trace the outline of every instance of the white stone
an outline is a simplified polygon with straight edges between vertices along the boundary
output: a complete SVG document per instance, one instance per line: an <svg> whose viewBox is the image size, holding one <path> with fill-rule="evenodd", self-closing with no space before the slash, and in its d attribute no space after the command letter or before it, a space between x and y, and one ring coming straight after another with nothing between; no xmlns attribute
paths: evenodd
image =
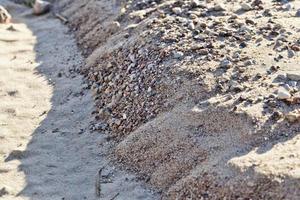
<svg viewBox="0 0 300 200"><path fill-rule="evenodd" d="M195 28L195 26L193 22L189 22L188 24L188 28L192 30L196 29Z"/></svg>
<svg viewBox="0 0 300 200"><path fill-rule="evenodd" d="M10 23L11 19L11 16L8 12L4 7L0 6L0 23Z"/></svg>
<svg viewBox="0 0 300 200"><path fill-rule="evenodd" d="M174 56L175 58L179 58L183 57L184 53L180 51L176 51L175 53L174 51Z"/></svg>
<svg viewBox="0 0 300 200"><path fill-rule="evenodd" d="M288 91L284 88L280 88L279 90L278 88L277 98L282 100L291 98L291 94L288 92L290 91Z"/></svg>
<svg viewBox="0 0 300 200"><path fill-rule="evenodd" d="M182 9L179 7L174 7L172 10L174 13L178 15L182 13Z"/></svg>

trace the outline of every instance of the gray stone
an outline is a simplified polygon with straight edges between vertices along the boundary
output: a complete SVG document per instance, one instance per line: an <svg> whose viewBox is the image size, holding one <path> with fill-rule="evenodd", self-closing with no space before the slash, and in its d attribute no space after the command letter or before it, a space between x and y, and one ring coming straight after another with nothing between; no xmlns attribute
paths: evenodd
<svg viewBox="0 0 300 200"><path fill-rule="evenodd" d="M224 4L219 3L217 4L209 10L213 11L225 11L226 9L224 5Z"/></svg>
<svg viewBox="0 0 300 200"><path fill-rule="evenodd" d="M231 61L227 60L229 59L225 59L221 61L220 66L220 67L225 68L231 67L232 65Z"/></svg>
<svg viewBox="0 0 300 200"><path fill-rule="evenodd" d="M176 51L175 53L174 51L174 57L176 58L180 58L184 56L184 53L180 51Z"/></svg>
<svg viewBox="0 0 300 200"><path fill-rule="evenodd" d="M200 6L200 1L198 0L192 0L191 3L192 6L196 7Z"/></svg>
<svg viewBox="0 0 300 200"><path fill-rule="evenodd" d="M46 13L50 11L51 7L51 4L48 2L40 0L36 0L34 5L33 7L33 11L35 15L41 15Z"/></svg>
<svg viewBox="0 0 300 200"><path fill-rule="evenodd" d="M297 85L297 81L289 81L289 83L288 84L292 87L296 87Z"/></svg>
<svg viewBox="0 0 300 200"><path fill-rule="evenodd" d="M290 80L295 81L300 81L300 71L296 71L292 72L288 72L287 74L287 78Z"/></svg>
<svg viewBox="0 0 300 200"><path fill-rule="evenodd" d="M241 6L241 10L246 11L252 10L252 9L251 5L250 5L246 3L242 3Z"/></svg>
<svg viewBox="0 0 300 200"><path fill-rule="evenodd" d="M288 57L291 58L295 56L295 52L293 50L289 49L288 52Z"/></svg>
<svg viewBox="0 0 300 200"><path fill-rule="evenodd" d="M296 17L300 17L300 9L298 9L295 15Z"/></svg>
<svg viewBox="0 0 300 200"><path fill-rule="evenodd" d="M175 7L172 9L173 13L174 13L178 15L182 13L182 9L179 7Z"/></svg>

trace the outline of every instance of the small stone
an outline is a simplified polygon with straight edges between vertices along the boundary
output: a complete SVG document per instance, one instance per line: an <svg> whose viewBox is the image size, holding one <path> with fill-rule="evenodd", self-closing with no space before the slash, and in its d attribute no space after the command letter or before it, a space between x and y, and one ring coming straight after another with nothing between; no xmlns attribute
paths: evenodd
<svg viewBox="0 0 300 200"><path fill-rule="evenodd" d="M188 23L188 28L192 30L196 29L195 28L195 26L193 22L189 22L191 23Z"/></svg>
<svg viewBox="0 0 300 200"><path fill-rule="evenodd" d="M174 54L174 58L178 58L176 59L183 57L184 55L184 53L180 51L177 51L172 54Z"/></svg>
<svg viewBox="0 0 300 200"><path fill-rule="evenodd" d="M297 85L297 81L289 81L288 85L292 87L296 87Z"/></svg>
<svg viewBox="0 0 300 200"><path fill-rule="evenodd" d="M290 92L285 89L285 88L280 88L279 91L278 89L277 98L283 100L291 98L291 94L289 93Z"/></svg>
<svg viewBox="0 0 300 200"><path fill-rule="evenodd" d="M109 26L110 32L114 33L118 31L120 28L120 23L116 21L114 21L110 23Z"/></svg>
<svg viewBox="0 0 300 200"><path fill-rule="evenodd" d="M149 94L152 90L152 88L150 87L148 87L147 91Z"/></svg>
<svg viewBox="0 0 300 200"><path fill-rule="evenodd" d="M192 0L191 3L192 8L193 7L197 7L201 5L199 0Z"/></svg>
<svg viewBox="0 0 300 200"><path fill-rule="evenodd" d="M5 187L4 186L1 190L0 188L0 197L4 197L2 196L9 194Z"/></svg>
<svg viewBox="0 0 300 200"><path fill-rule="evenodd" d="M239 48L243 48L247 47L247 43L245 42L241 42L239 46L241 47Z"/></svg>
<svg viewBox="0 0 300 200"><path fill-rule="evenodd" d="M271 116L272 119L277 120L281 119L283 115L282 114L281 112L277 111L275 111Z"/></svg>
<svg viewBox="0 0 300 200"><path fill-rule="evenodd" d="M192 19L196 19L198 16L194 14L190 14L190 18Z"/></svg>
<svg viewBox="0 0 300 200"><path fill-rule="evenodd" d="M295 52L293 50L289 49L288 50L288 57L291 58L295 56Z"/></svg>
<svg viewBox="0 0 300 200"><path fill-rule="evenodd" d="M40 0L36 0L34 5L33 7L33 11L35 15L41 15L46 13L50 11L51 7L51 4L48 2Z"/></svg>
<svg viewBox="0 0 300 200"><path fill-rule="evenodd" d="M241 6L241 10L245 11L249 11L253 9L252 8L251 5L250 5L246 3L242 3Z"/></svg>
<svg viewBox="0 0 300 200"><path fill-rule="evenodd" d="M218 12L222 11L226 11L226 9L224 5L224 4L219 3L217 4L209 10L214 11L220 11Z"/></svg>
<svg viewBox="0 0 300 200"><path fill-rule="evenodd" d="M300 81L300 71L296 71L292 72L288 72L287 74L287 78L290 80L295 81Z"/></svg>
<svg viewBox="0 0 300 200"><path fill-rule="evenodd" d="M2 6L0 6L0 23L10 23L11 19L11 16L6 9Z"/></svg>
<svg viewBox="0 0 300 200"><path fill-rule="evenodd" d="M287 77L286 74L278 74L277 79L281 80L283 80L281 81L286 80Z"/></svg>
<svg viewBox="0 0 300 200"><path fill-rule="evenodd" d="M273 15L270 9L265 9L263 13L264 16L269 16L269 17L273 16Z"/></svg>
<svg viewBox="0 0 300 200"><path fill-rule="evenodd" d="M232 63L227 59L225 59L221 61L220 66L220 67L224 68L228 68L232 66Z"/></svg>
<svg viewBox="0 0 300 200"><path fill-rule="evenodd" d="M296 17L300 17L300 9L298 9L295 15Z"/></svg>
<svg viewBox="0 0 300 200"><path fill-rule="evenodd" d="M291 46L291 50L296 51L296 52L300 51L300 46L295 44Z"/></svg>
<svg viewBox="0 0 300 200"><path fill-rule="evenodd" d="M178 15L180 15L182 13L182 9L179 7L174 7L172 10L172 12Z"/></svg>
<svg viewBox="0 0 300 200"><path fill-rule="evenodd" d="M299 120L300 118L300 114L294 113L288 113L285 117L285 118L288 122L293 123Z"/></svg>
<svg viewBox="0 0 300 200"><path fill-rule="evenodd" d="M246 66L250 66L255 64L255 61L253 60L249 60L245 61L244 65Z"/></svg>
<svg viewBox="0 0 300 200"><path fill-rule="evenodd" d="M254 21L250 19L246 19L245 22L247 24L255 25L255 22Z"/></svg>
<svg viewBox="0 0 300 200"><path fill-rule="evenodd" d="M292 9L292 5L289 3L285 4L282 6L282 8L285 12L286 11L290 11Z"/></svg>
<svg viewBox="0 0 300 200"><path fill-rule="evenodd" d="M235 52L232 57L232 58L237 59L241 58L240 57L240 53L239 52Z"/></svg>
<svg viewBox="0 0 300 200"><path fill-rule="evenodd" d="M199 52L200 55L208 55L209 53L210 52L206 49L200 49Z"/></svg>
<svg viewBox="0 0 300 200"><path fill-rule="evenodd" d="M244 89L243 86L236 81L231 81L230 84L230 90L235 92L239 92L243 90Z"/></svg>

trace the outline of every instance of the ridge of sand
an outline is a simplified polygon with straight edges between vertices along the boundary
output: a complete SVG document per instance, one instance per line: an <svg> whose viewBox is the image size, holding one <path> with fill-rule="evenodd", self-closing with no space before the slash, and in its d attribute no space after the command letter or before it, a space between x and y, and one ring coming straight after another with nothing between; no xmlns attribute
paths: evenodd
<svg viewBox="0 0 300 200"><path fill-rule="evenodd" d="M56 5L61 14L68 18L70 27L74 32L78 43L87 59L87 63L81 72L88 78L88 84L93 92L97 109L94 113L99 129L114 137L120 142L115 151L116 161L133 170L148 182L161 190L165 199L296 199L300 196L299 165L299 123L292 123L291 118L299 118L299 60L300 44L299 40L300 8L300 1L288 1L260 0L244 1L207 0L174 0L144 1L140 0L124 1L100 0L60 0ZM291 95L293 99L284 99Z"/></svg>

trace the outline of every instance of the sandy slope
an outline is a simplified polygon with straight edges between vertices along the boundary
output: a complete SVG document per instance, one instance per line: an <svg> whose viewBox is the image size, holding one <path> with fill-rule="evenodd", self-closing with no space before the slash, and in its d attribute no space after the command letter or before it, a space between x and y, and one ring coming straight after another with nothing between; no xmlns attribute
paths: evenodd
<svg viewBox="0 0 300 200"><path fill-rule="evenodd" d="M111 147L104 135L89 132L90 115L93 105L91 96L82 84L82 77L75 73L76 69L81 66L82 58L67 30L59 21L48 16L40 17L34 17L24 8L11 4L6 1L0 1L1 5L5 4L17 19L18 23L5 25L0 25L0 199L95 199L96 176L98 170L107 164L105 157ZM101 184L102 190L102 199L128 199L157 199L150 191L144 189L137 181L135 177L121 172L110 166L106 166L103 173L109 180ZM11 25L17 30L7 30Z"/></svg>
<svg viewBox="0 0 300 200"><path fill-rule="evenodd" d="M285 86L296 99L300 89L300 84L287 77L286 72L299 73L299 28L300 18L294 15L300 7L299 1L275 1L271 0L259 1L192 0L176 1L172 0L150 1L135 0L131 1L89 0L62 0L57 2L61 13L68 18L78 43L87 57L87 63L83 71L94 91L97 108L95 116L107 126L103 126L108 134L120 136L122 141L116 148L116 160L131 167L151 184L162 190L165 199L300 199L299 162L299 123L291 123L284 118L291 112L299 112L300 103L291 105L278 97L278 89ZM244 9L246 1L251 9Z"/></svg>

